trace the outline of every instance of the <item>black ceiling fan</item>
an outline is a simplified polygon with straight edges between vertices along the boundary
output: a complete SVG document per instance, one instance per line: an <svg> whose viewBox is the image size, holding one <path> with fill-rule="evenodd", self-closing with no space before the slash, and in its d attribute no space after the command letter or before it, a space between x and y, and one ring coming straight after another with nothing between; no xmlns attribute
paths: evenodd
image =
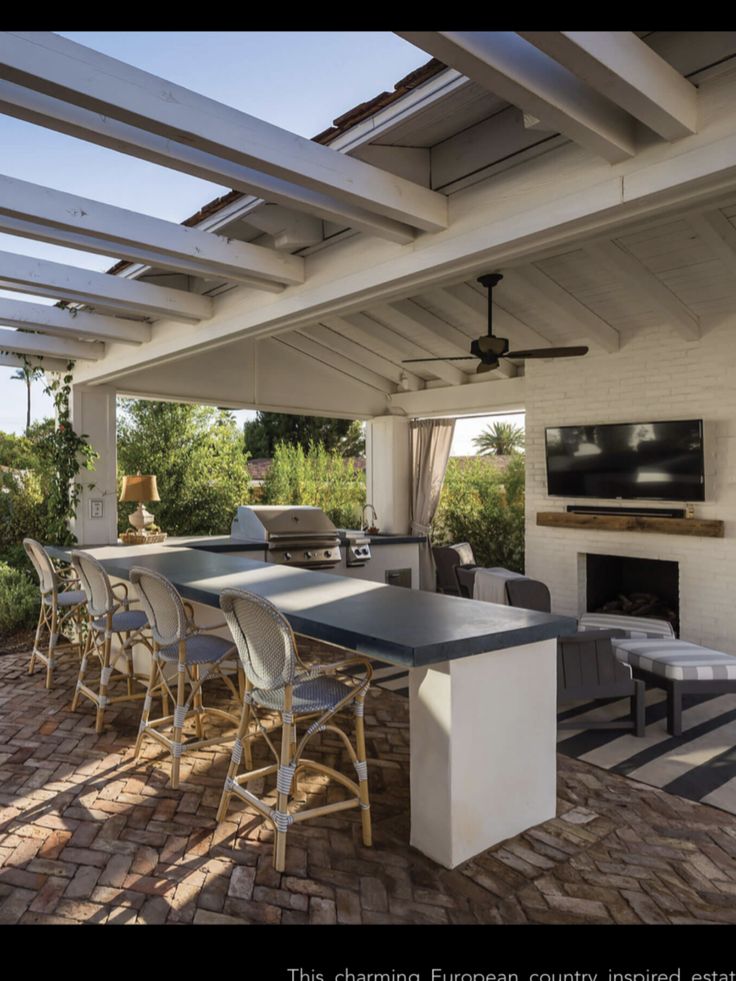
<svg viewBox="0 0 736 981"><path fill-rule="evenodd" d="M520 359L542 359L583 356L588 353L588 346L566 347L553 347L513 351L509 351L509 339L493 336L492 323L492 290L503 277L498 272L479 277L478 282L488 289L488 333L473 341L470 346L471 355L465 356L458 356L405 359L401 363L418 363L423 362L469 360L479 359L477 373L488 372L498 367L501 358Z"/></svg>

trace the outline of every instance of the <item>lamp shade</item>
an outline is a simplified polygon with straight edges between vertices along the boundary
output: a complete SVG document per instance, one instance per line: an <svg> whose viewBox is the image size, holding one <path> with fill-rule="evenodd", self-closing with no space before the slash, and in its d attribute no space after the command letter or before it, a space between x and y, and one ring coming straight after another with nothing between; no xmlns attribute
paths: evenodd
<svg viewBox="0 0 736 981"><path fill-rule="evenodd" d="M120 501L137 502L160 501L160 499L157 488L157 479L155 475L143 475L139 474L132 476L124 476L123 481Z"/></svg>

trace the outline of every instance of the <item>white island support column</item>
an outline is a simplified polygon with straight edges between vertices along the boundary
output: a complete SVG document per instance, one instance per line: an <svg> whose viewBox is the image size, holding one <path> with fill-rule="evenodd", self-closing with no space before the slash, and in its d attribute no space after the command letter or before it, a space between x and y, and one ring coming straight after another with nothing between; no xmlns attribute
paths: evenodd
<svg viewBox="0 0 736 981"><path fill-rule="evenodd" d="M116 390L108 386L94 386L74 385L72 389L72 422L76 434L85 434L89 443L99 455L94 465L94 471L82 470L76 478L83 488L72 529L80 544L85 546L115 544L117 539L116 415Z"/></svg>
<svg viewBox="0 0 736 981"><path fill-rule="evenodd" d="M386 415L373 418L366 424L366 501L374 506L377 516L377 524L382 532L394 534L408 534L410 524L411 494L411 455L409 421L407 417ZM366 518L371 519L370 512L366 512Z"/></svg>
<svg viewBox="0 0 736 981"><path fill-rule="evenodd" d="M556 816L556 639L552 639L434 664L410 671L411 819L411 844L430 858L451 869L501 841Z"/></svg>

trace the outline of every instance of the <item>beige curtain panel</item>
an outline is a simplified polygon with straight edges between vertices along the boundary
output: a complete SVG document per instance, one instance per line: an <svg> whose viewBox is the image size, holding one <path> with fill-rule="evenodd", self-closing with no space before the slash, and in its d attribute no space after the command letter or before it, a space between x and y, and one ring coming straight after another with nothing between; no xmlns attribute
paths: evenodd
<svg viewBox="0 0 736 981"><path fill-rule="evenodd" d="M412 462L412 507L411 534L426 536L426 541L420 548L420 589L435 591L435 570L429 537L432 523L438 506L455 427L454 419L430 419L413 421L410 425Z"/></svg>

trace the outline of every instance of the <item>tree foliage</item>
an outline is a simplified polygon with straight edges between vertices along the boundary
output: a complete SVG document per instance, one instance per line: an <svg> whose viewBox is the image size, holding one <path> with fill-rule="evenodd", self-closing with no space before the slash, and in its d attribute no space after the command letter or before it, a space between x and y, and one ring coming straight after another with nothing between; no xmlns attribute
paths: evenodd
<svg viewBox="0 0 736 981"><path fill-rule="evenodd" d="M450 458L447 469L440 502L433 526L433 539L436 544L451 544L466 541L471 543L477 564L487 567L501 566L519 572L524 572L524 503L525 465L524 454L512 454L504 470L483 457L458 459Z"/></svg>
<svg viewBox="0 0 736 981"><path fill-rule="evenodd" d="M311 444L322 444L328 452L336 451L343 457L362 455L365 451L365 439L362 424L357 421L263 412L258 412L256 419L245 423L243 428L245 447L252 458L269 458L274 456L277 444L299 445L307 452Z"/></svg>
<svg viewBox="0 0 736 981"><path fill-rule="evenodd" d="M123 399L118 425L118 476L140 473L156 474L161 501L151 506L158 526L171 535L229 534L230 525L237 506L248 502L250 482L241 434L232 414L226 411L198 405ZM127 519L136 504L119 504L119 527L122 532L129 527Z"/></svg>
<svg viewBox="0 0 736 981"><path fill-rule="evenodd" d="M472 440L480 455L488 455L493 454L501 456L506 456L523 448L525 436L524 429L516 424L504 422L495 422Z"/></svg>
<svg viewBox="0 0 736 981"><path fill-rule="evenodd" d="M273 462L265 480L263 500L269 504L296 504L317 506L323 509L337 527L360 527L361 511L366 496L365 477L363 472L355 470L351 461L342 458L337 450L328 451L324 446L311 444L306 451L302 446L279 443L275 448Z"/></svg>

